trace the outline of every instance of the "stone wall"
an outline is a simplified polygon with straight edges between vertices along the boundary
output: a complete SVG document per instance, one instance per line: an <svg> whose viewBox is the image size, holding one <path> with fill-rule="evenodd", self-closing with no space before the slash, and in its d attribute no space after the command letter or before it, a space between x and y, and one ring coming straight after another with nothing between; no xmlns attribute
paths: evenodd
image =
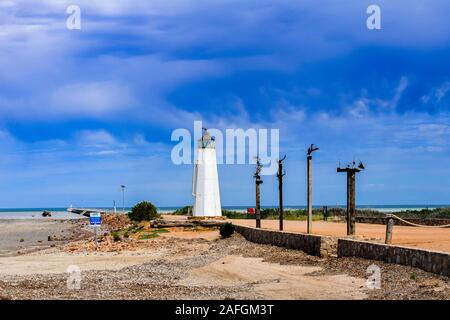
<svg viewBox="0 0 450 320"><path fill-rule="evenodd" d="M235 225L235 230L243 236L249 241L261 244L267 244L294 249L300 250L311 255L322 257L332 255L336 255L337 249L337 240L331 237L326 237L322 236L288 232L263 229Z"/></svg>
<svg viewBox="0 0 450 320"><path fill-rule="evenodd" d="M393 263L420 268L426 271L446 276L450 276L450 254L422 249L411 248L347 239L297 233L255 228L235 225L235 230L243 236L249 241L256 243L273 245L293 249L300 250L308 254L321 257L333 256L342 257L354 257L373 260L383 261L389 263Z"/></svg>
<svg viewBox="0 0 450 320"><path fill-rule="evenodd" d="M450 219L432 218L426 218L422 219L416 218L404 218L404 220L410 222L423 225L432 226L446 225L450 224ZM356 218L356 222L359 223L377 224L381 224L385 225L386 223L386 217L375 217L357 216ZM394 224L397 225L406 226L409 225L405 223L396 219L394 219Z"/></svg>
<svg viewBox="0 0 450 320"><path fill-rule="evenodd" d="M389 245L346 239L338 239L338 246L337 251L338 257L355 257L367 259L383 261L389 263L393 263L420 268L425 271L446 276L450 276L450 254L426 250Z"/></svg>

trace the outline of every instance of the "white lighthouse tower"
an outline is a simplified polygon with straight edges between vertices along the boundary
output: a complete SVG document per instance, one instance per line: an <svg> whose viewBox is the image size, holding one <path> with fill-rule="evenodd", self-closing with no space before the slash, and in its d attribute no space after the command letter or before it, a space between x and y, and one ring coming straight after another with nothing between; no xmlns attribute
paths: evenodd
<svg viewBox="0 0 450 320"><path fill-rule="evenodd" d="M195 198L195 203L193 209L193 216L195 217L222 216L220 198L215 145L215 140L205 128L203 134L198 141L198 156L194 168L192 186L192 193Z"/></svg>

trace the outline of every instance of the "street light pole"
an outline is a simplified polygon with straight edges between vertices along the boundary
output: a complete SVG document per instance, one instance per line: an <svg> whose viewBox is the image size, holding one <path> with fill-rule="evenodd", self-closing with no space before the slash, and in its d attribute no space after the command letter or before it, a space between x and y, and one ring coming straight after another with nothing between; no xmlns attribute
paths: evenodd
<svg viewBox="0 0 450 320"><path fill-rule="evenodd" d="M123 204L123 213L125 213L125 207L124 196L124 192L126 187L125 185L121 185L122 192Z"/></svg>

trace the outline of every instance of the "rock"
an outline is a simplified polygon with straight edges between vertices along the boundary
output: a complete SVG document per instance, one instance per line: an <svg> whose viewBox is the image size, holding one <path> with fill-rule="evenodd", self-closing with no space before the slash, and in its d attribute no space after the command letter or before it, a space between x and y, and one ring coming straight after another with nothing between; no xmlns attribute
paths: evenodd
<svg viewBox="0 0 450 320"><path fill-rule="evenodd" d="M46 210L44 210L42 214L43 217L51 217L52 215L50 214L52 213Z"/></svg>

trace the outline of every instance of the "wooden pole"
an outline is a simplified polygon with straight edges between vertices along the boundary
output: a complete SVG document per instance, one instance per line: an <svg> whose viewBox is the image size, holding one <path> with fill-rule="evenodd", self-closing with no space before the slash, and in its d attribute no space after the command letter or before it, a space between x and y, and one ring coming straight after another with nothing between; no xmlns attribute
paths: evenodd
<svg viewBox="0 0 450 320"><path fill-rule="evenodd" d="M260 157L256 157L256 171L254 174L256 190L256 208L255 212L256 224L256 228L261 228L261 218L260 199L260 186L263 182L260 174L262 170L263 167L260 161Z"/></svg>
<svg viewBox="0 0 450 320"><path fill-rule="evenodd" d="M261 228L261 223L260 204L260 183L257 179L256 181L256 208L255 212L256 220L256 228Z"/></svg>
<svg viewBox="0 0 450 320"><path fill-rule="evenodd" d="M361 161L357 168L355 166L355 162L353 162L353 166L347 166L347 168L342 168L338 167L336 172L346 172L347 176L347 210L346 214L347 226L347 235L354 235L355 233L356 212L355 199L355 181L356 173L360 172L360 171L365 169Z"/></svg>
<svg viewBox="0 0 450 320"><path fill-rule="evenodd" d="M283 171L283 166L282 162L285 158L285 157L282 159L278 160L278 174L277 174L279 185L279 230L282 231L283 229L283 194L282 196L283 190L283 177L285 174Z"/></svg>
<svg viewBox="0 0 450 320"><path fill-rule="evenodd" d="M395 221L391 218L388 218L386 225L386 231L385 244L391 244L392 240L392 233L394 222Z"/></svg>
<svg viewBox="0 0 450 320"><path fill-rule="evenodd" d="M312 233L312 156L308 154L307 159L307 208L308 212L307 227L307 232L308 234Z"/></svg>
<svg viewBox="0 0 450 320"><path fill-rule="evenodd" d="M355 171L351 170L348 170L347 173L347 235L354 235L355 233L355 178Z"/></svg>

